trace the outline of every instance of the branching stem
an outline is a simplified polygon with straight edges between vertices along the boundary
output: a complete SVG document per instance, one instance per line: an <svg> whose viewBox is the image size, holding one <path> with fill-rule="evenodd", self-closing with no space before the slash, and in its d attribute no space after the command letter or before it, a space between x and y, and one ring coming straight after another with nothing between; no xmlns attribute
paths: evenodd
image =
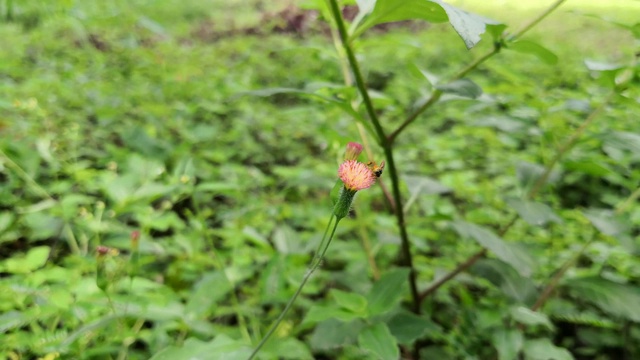
<svg viewBox="0 0 640 360"><path fill-rule="evenodd" d="M354 77L355 82L361 96L370 120L374 127L379 143L383 148L386 160L386 167L391 178L394 210L401 237L401 253L399 264L410 269L409 280L413 304L413 311L419 314L420 308L417 286L416 274L413 263L408 235L406 228L403 210L398 174L393 155L393 150L391 142L389 142L381 125L368 92L356 57L349 41L347 30L337 0L329 0L330 7L340 36L341 41Z"/></svg>

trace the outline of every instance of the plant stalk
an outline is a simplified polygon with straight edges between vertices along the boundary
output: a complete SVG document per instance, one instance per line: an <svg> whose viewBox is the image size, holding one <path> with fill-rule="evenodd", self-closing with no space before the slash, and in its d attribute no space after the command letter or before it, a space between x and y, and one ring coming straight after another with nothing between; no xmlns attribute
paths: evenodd
<svg viewBox="0 0 640 360"><path fill-rule="evenodd" d="M440 90L436 89L424 103L424 104L408 116L402 124L388 136L388 140L391 144L405 128L416 120L418 116L430 108L438 101L442 94ZM551 5L536 17L514 34L507 38L503 33L502 40L511 42L515 41L526 33L532 28L543 20L563 3L567 0L558 0ZM449 81L457 80L462 78L467 74L492 57L500 51L500 46L494 46L494 48L478 58L451 77Z"/></svg>
<svg viewBox="0 0 640 360"><path fill-rule="evenodd" d="M248 360L252 360L262 348L273 334L295 302L297 298L315 270L319 267L334 236L338 225L341 219L333 215L332 215L319 246L318 251L312 259L310 265L305 274L300 284L292 297L290 298L285 307L273 324L249 357ZM329 231L331 227L331 231L327 240L326 236ZM332 228L331 225L335 218L335 222Z"/></svg>
<svg viewBox="0 0 640 360"><path fill-rule="evenodd" d="M395 164L392 147L386 136L378 118L367 90L359 65L349 41L347 30L337 0L329 0L332 14L336 23L342 44L346 54L358 89L363 99L366 110L373 125L380 144L383 148L385 155L388 171L390 175L392 183L393 201L395 204L394 211L400 232L401 240L401 255L399 264L410 269L409 281L412 297L413 311L418 314L420 310L420 305L417 287L416 274L413 263L408 235L406 228L400 191L398 173Z"/></svg>

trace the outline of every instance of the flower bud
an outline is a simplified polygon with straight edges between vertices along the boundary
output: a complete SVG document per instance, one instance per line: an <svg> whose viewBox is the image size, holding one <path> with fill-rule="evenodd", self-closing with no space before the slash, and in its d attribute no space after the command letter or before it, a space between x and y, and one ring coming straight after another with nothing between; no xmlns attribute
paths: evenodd
<svg viewBox="0 0 640 360"><path fill-rule="evenodd" d="M361 144L353 142L349 142L347 145L346 150L344 155L344 159L345 161L352 160L357 160L358 157L363 150L363 146Z"/></svg>

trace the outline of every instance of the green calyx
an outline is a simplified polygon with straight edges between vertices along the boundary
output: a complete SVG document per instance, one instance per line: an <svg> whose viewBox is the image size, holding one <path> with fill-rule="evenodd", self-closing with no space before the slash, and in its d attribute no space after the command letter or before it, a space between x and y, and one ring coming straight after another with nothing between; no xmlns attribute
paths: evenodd
<svg viewBox="0 0 640 360"><path fill-rule="evenodd" d="M347 216L356 193L354 190L350 190L343 186L338 199L334 206L333 213L336 217L339 220Z"/></svg>

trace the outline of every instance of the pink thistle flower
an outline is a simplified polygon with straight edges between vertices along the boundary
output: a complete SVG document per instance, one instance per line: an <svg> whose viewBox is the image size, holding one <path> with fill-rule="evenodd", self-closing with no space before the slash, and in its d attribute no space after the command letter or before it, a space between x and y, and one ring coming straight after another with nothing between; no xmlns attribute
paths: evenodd
<svg viewBox="0 0 640 360"><path fill-rule="evenodd" d="M363 150L363 146L361 144L354 142L348 142L346 150L344 155L344 159L345 161L352 160L356 160L360 154Z"/></svg>
<svg viewBox="0 0 640 360"><path fill-rule="evenodd" d="M341 164L338 171L338 175L343 182L347 190L356 191L368 188L375 182L376 176L373 171L366 166L366 165L355 160L348 160Z"/></svg>

